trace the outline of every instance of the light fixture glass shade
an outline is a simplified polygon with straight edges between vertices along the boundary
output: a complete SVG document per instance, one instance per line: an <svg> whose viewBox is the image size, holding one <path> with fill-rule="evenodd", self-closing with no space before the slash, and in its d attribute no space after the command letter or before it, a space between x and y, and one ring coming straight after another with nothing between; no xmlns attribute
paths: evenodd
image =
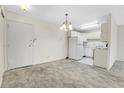
<svg viewBox="0 0 124 93"><path fill-rule="evenodd" d="M64 31L68 31L65 27Z"/></svg>
<svg viewBox="0 0 124 93"><path fill-rule="evenodd" d="M20 6L23 11L28 11L29 9L29 5L22 5Z"/></svg>
<svg viewBox="0 0 124 93"><path fill-rule="evenodd" d="M69 31L73 30L72 29L72 27L71 23L70 24L69 22L65 24L64 22L63 24L60 28L60 30Z"/></svg>
<svg viewBox="0 0 124 93"><path fill-rule="evenodd" d="M72 29L72 25L70 23L69 28L71 31Z"/></svg>
<svg viewBox="0 0 124 93"><path fill-rule="evenodd" d="M63 26L63 29L66 29L66 24L63 24L62 28Z"/></svg>
<svg viewBox="0 0 124 93"><path fill-rule="evenodd" d="M70 24L63 24L60 28L60 30L69 31L73 30L72 29L72 25Z"/></svg>
<svg viewBox="0 0 124 93"><path fill-rule="evenodd" d="M63 26L62 27L61 25L60 30L63 30Z"/></svg>
<svg viewBox="0 0 124 93"><path fill-rule="evenodd" d="M71 21L70 23L67 19L68 14L65 14L66 18L66 20L65 20L60 28L60 30L67 31L71 31L72 30L72 26Z"/></svg>

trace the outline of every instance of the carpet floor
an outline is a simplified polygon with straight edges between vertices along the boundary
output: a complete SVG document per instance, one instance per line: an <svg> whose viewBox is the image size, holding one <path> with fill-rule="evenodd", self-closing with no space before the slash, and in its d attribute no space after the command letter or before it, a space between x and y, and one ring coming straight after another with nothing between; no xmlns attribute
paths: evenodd
<svg viewBox="0 0 124 93"><path fill-rule="evenodd" d="M45 63L40 64L27 67L19 68L7 71L4 74L2 86L4 88L103 88L110 87L108 88L115 87L124 87L124 62L115 62L118 64L114 64L113 68L109 71L106 70L101 68L89 65L70 60L60 60L58 61L57 61Z"/></svg>

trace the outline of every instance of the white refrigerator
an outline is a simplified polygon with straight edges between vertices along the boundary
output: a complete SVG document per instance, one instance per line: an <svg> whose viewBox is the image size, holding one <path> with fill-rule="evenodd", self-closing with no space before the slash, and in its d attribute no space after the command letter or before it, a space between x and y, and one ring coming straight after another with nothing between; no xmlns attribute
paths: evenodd
<svg viewBox="0 0 124 93"><path fill-rule="evenodd" d="M78 37L70 37L69 40L69 58L71 59L78 60L82 59L83 55L83 41Z"/></svg>

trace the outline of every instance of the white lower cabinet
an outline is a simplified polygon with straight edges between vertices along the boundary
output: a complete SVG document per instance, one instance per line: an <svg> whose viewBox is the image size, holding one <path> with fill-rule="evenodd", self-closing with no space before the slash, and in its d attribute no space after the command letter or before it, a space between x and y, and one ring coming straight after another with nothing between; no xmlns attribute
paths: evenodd
<svg viewBox="0 0 124 93"><path fill-rule="evenodd" d="M105 49L95 49L94 56L94 65L97 66L104 68L107 68L107 57L108 53L107 55L108 52L107 51L109 50Z"/></svg>

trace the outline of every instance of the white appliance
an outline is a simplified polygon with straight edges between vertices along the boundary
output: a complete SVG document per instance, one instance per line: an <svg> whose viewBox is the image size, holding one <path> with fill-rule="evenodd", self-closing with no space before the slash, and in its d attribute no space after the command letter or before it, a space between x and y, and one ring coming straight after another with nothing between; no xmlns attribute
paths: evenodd
<svg viewBox="0 0 124 93"><path fill-rule="evenodd" d="M93 51L94 49L90 47L85 47L84 50L84 56L93 58L93 53L94 55Z"/></svg>
<svg viewBox="0 0 124 93"><path fill-rule="evenodd" d="M82 59L83 55L83 41L78 37L70 37L69 40L69 58L73 59L78 60Z"/></svg>

